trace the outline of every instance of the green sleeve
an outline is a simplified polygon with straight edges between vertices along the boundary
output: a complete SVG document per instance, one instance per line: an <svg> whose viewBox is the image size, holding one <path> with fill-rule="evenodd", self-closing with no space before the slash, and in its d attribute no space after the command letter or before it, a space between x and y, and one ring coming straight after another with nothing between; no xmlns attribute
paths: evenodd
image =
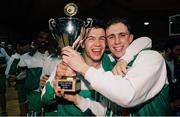
<svg viewBox="0 0 180 117"><path fill-rule="evenodd" d="M51 85L49 81L48 81L45 86L45 92L43 96L42 97L42 102L46 105L48 105L54 102L55 98L54 94L55 96L54 89Z"/></svg>

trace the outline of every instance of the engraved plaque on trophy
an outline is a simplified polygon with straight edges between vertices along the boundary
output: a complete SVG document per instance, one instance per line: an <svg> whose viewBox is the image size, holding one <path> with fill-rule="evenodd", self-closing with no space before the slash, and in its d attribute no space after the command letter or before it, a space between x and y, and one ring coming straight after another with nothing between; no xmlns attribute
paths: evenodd
<svg viewBox="0 0 180 117"><path fill-rule="evenodd" d="M77 18L71 16L73 16L77 13L78 9L77 5L73 3L68 3L64 8L64 13L69 17L61 17L55 20L56 19L50 19L49 22L49 27L54 38L58 43L59 48L62 48L66 46L72 46L76 51L80 45L80 44L82 41L82 40L86 39L87 36L89 32L89 30L92 24L92 20L93 19L89 18L85 21L82 21L84 20ZM65 93L75 93L80 90L81 85L80 84L80 80L76 78L63 76L63 78L59 80L58 84L63 90L64 88Z"/></svg>

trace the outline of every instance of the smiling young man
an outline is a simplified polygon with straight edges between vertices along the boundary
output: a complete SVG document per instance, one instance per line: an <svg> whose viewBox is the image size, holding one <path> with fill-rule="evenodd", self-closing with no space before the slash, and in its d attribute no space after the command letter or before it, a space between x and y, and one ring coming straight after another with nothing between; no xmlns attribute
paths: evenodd
<svg viewBox="0 0 180 117"><path fill-rule="evenodd" d="M71 68L77 72L81 73L84 77L91 85L94 89L112 101L119 105L123 107L128 108L129 114L134 116L143 115L141 116L170 115L170 109L168 92L169 90L167 78L165 62L162 56L158 52L151 50L144 50L140 52L135 56L133 56L133 60L129 58L128 70L127 74L123 77L119 75L115 75L111 72L103 72L86 64L81 57L77 52L68 47L62 48L63 57L63 61L68 64ZM107 26L106 31L107 43L112 54L115 59L123 59L127 57L121 57L127 52L127 48L128 48L133 39L133 35L131 33L130 27L126 20L117 18L110 21ZM136 48L133 49L136 50Z"/></svg>
<svg viewBox="0 0 180 117"><path fill-rule="evenodd" d="M105 29L105 27L102 21L95 19L93 19L93 23L89 33L86 39L82 44L83 51L81 55L82 55L85 62L89 65L94 67L98 69L102 69L101 66L101 58L104 53L105 47L106 47L105 32L104 27ZM88 109L85 111L81 111L74 103L67 100L62 100L64 101L58 101L58 109L57 107L58 115L61 116L72 116L95 115L90 111L92 110ZM42 94L42 101L45 103L50 103L51 99L50 98L49 99L50 89L48 93L48 88L50 88L48 85L54 86L52 88L54 87L54 90L51 90L53 92L50 94L53 94L55 89L56 98L59 99L60 93L59 94L60 89L58 85L56 84L53 85L52 81L57 79L54 79L55 73L51 75L49 79L46 83L45 88L46 91ZM90 100L94 100L94 91L86 80L83 79L81 75L77 75L78 78L81 79L81 90L78 94L79 96L90 99ZM76 96L77 95L72 95L72 97ZM50 97L54 98L53 95Z"/></svg>

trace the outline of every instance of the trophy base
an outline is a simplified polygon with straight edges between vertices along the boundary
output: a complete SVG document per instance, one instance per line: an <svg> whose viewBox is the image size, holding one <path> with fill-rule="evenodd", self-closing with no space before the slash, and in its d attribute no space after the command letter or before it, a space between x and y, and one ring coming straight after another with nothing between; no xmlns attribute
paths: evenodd
<svg viewBox="0 0 180 117"><path fill-rule="evenodd" d="M65 94L76 94L80 91L81 87L81 81L79 79L71 78L67 78L65 79L60 79L58 82L58 86L62 89L64 89Z"/></svg>

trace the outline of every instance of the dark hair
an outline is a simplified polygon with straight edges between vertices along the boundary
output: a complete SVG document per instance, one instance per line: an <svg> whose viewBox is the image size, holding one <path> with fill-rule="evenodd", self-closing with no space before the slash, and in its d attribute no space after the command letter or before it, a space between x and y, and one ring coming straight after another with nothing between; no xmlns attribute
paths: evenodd
<svg viewBox="0 0 180 117"><path fill-rule="evenodd" d="M46 33L50 36L48 37L51 38L51 34L49 30L47 29L42 29L37 31L36 31L31 35L33 35L32 38L33 41L37 41L36 40L40 35L42 33Z"/></svg>
<svg viewBox="0 0 180 117"><path fill-rule="evenodd" d="M120 18L114 18L110 20L109 20L106 25L106 29L112 25L114 24L121 23L125 25L125 27L126 25L129 32L130 34L132 30L130 25L126 19Z"/></svg>
<svg viewBox="0 0 180 117"><path fill-rule="evenodd" d="M106 25L105 25L104 21L96 18L92 18L93 21L92 26L92 27L97 28L101 28L105 29Z"/></svg>
<svg viewBox="0 0 180 117"><path fill-rule="evenodd" d="M31 40L19 39L19 41L18 39L16 43L22 46L26 45L31 43Z"/></svg>
<svg viewBox="0 0 180 117"><path fill-rule="evenodd" d="M169 47L171 50L173 49L178 45L180 45L180 39L174 38L170 38L172 39L167 40L165 45L164 48L165 52Z"/></svg>

